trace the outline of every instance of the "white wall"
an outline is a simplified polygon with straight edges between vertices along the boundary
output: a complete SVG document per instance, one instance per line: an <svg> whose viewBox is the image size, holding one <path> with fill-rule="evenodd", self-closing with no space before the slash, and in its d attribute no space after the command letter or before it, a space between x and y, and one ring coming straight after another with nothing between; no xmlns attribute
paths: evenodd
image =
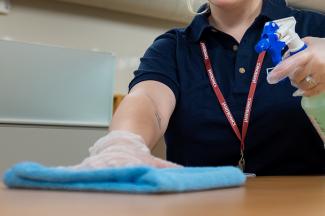
<svg viewBox="0 0 325 216"><path fill-rule="evenodd" d="M12 11L7 15L0 15L0 37L8 37L20 41L37 42L62 45L68 47L86 49L97 49L112 52L124 63L131 62L132 65L119 64L120 66L117 71L115 92L122 93L127 93L127 85L132 76L132 71L139 65L132 59L138 59L152 42L155 37L169 29L176 26L185 25L156 19L132 15L78 5L47 0L12 0Z"/></svg>
<svg viewBox="0 0 325 216"><path fill-rule="evenodd" d="M127 85L132 77L132 72L137 66L137 60L151 43L155 37L171 28L182 24L149 18L114 12L106 10L47 0L12 0L12 11L7 15L0 15L0 38L9 38L20 41L62 45L68 47L86 49L97 49L115 53L119 61L116 79L115 92L125 94L127 90ZM78 163L82 158L86 156L88 147L99 137L106 134L107 128L75 128L53 127L21 126L14 126L0 125L0 173L13 163L23 160L32 160L44 163L48 165L65 165ZM161 144L157 152L161 153Z"/></svg>

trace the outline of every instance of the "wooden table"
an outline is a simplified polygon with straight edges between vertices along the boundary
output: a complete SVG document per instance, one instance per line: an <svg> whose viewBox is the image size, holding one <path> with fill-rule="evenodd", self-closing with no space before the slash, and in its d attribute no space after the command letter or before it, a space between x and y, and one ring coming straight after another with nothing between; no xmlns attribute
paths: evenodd
<svg viewBox="0 0 325 216"><path fill-rule="evenodd" d="M207 216L230 215L239 216L243 215L250 216L266 216L264 215L285 216L325 216L325 177L316 176L314 177L259 177L249 179L245 187L189 193L158 195L143 195L108 193L76 192L48 191L26 190L12 190L6 189L2 184L0 187L0 216L7 216L19 215L23 216L59 216L64 215L75 216L110 216L129 215L150 216L171 215L180 216L184 215Z"/></svg>

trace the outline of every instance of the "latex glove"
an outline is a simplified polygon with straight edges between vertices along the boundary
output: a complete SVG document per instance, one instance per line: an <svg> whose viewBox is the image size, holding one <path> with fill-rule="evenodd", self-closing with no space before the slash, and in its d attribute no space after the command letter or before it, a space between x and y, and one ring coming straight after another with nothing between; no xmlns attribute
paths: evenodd
<svg viewBox="0 0 325 216"><path fill-rule="evenodd" d="M75 166L69 167L75 169L84 169L101 168L112 167L133 166L137 166L144 165L156 167L160 168L173 167L180 167L179 165L160 159L151 155L149 149L144 142L141 136L132 133L127 131L112 131L107 135L99 139L89 150L90 156L85 159L79 164Z"/></svg>
<svg viewBox="0 0 325 216"><path fill-rule="evenodd" d="M317 95L325 91L325 38L307 37L302 40L308 45L308 48L294 55L287 58L277 65L268 76L268 81L270 84L274 84L287 77L289 77L291 81L292 85L299 89L292 96L310 96ZM308 79L312 79L312 82L308 82Z"/></svg>

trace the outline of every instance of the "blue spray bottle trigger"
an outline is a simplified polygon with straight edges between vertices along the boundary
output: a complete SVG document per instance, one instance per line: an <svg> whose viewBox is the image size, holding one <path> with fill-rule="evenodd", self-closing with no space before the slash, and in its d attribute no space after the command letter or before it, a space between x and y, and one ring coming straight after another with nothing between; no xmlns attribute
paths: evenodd
<svg viewBox="0 0 325 216"><path fill-rule="evenodd" d="M275 66L279 64L282 60L282 51L287 45L285 42L281 41L279 37L277 32L280 28L277 23L273 22L267 22L264 27L261 37L261 38L255 47L256 52L259 53L265 51L271 55L272 61L274 65ZM294 55L299 52L307 48L307 44L305 44L298 50L293 52L289 52L290 56ZM269 73L273 68L270 68L266 71Z"/></svg>
<svg viewBox="0 0 325 216"><path fill-rule="evenodd" d="M276 65L280 63L282 59L282 51L285 46L286 46L285 42L280 41L278 36L276 33L279 28L279 27L276 23L272 22L268 22L264 27L260 40L255 47L255 51L258 53L265 51L269 53L270 53L274 65Z"/></svg>

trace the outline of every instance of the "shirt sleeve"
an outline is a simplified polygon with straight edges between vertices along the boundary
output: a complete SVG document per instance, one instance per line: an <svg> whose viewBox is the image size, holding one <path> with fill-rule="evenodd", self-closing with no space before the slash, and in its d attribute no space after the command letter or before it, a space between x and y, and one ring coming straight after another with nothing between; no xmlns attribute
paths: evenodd
<svg viewBox="0 0 325 216"><path fill-rule="evenodd" d="M319 37L324 38L325 38L325 15L322 15L322 20L319 26L317 31L319 32Z"/></svg>
<svg viewBox="0 0 325 216"><path fill-rule="evenodd" d="M134 76L133 80L129 83L129 91L138 83L143 81L152 80L160 82L164 84L170 88L173 92L177 101L179 94L179 83L177 74L176 45L176 36L170 31L156 38L152 45L147 49L144 55L140 60L140 64L138 69L134 72Z"/></svg>
<svg viewBox="0 0 325 216"><path fill-rule="evenodd" d="M312 28L312 33L314 37L319 37L324 38L325 36L325 15L323 14L318 13L314 13L313 16L313 21L311 22Z"/></svg>
<svg viewBox="0 0 325 216"><path fill-rule="evenodd" d="M309 29L308 30L308 35L305 36L308 36L325 38L325 15L321 13L309 11L301 11L301 15L303 15L304 19L304 23L303 28Z"/></svg>

